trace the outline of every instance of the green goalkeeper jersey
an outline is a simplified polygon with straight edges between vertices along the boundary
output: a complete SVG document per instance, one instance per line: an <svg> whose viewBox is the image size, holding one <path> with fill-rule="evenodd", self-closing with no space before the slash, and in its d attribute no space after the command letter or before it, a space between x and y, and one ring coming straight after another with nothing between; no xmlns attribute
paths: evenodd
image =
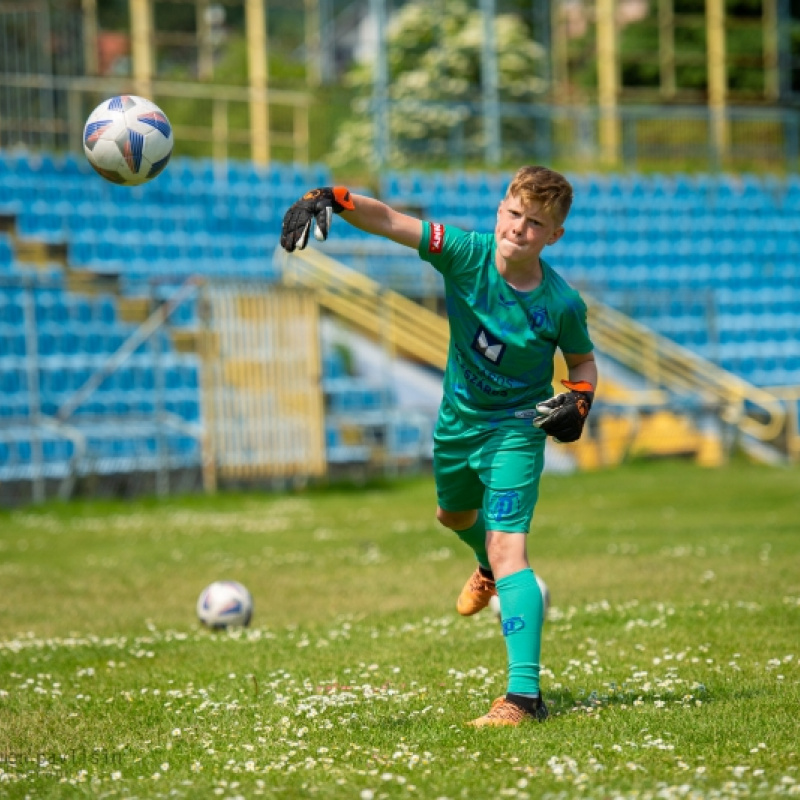
<svg viewBox="0 0 800 800"><path fill-rule="evenodd" d="M594 349L587 330L587 308L580 295L552 268L542 260L543 280L537 288L528 292L517 291L504 280L495 267L495 234L468 232L438 223L424 222L419 257L429 262L443 275L451 336L443 387L444 397L465 422L490 427L501 425L530 426L536 404L552 396L555 349L559 347L564 353L583 354Z"/></svg>

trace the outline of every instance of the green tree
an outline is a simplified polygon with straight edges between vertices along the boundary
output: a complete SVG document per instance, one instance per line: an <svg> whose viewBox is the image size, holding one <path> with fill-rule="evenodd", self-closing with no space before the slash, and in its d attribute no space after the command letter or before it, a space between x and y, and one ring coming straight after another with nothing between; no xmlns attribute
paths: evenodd
<svg viewBox="0 0 800 800"><path fill-rule="evenodd" d="M481 13L462 0L448 0L431 9L430 2L411 2L400 9L390 21L387 32L390 110L388 116L390 146L389 161L394 167L414 163L415 153L445 157L456 149L468 153L481 151L484 123L475 105L481 98L481 57L484 29ZM546 88L542 75L545 55L543 49L531 39L525 21L516 14L500 14L495 20L500 102L530 106L541 97ZM374 125L370 100L373 88L374 66L368 63L358 63L346 75L345 82L355 93L351 117L340 125L329 161L336 167L349 167L373 161ZM509 121L503 129L504 136L520 135ZM524 135L530 136L530 120L526 118Z"/></svg>

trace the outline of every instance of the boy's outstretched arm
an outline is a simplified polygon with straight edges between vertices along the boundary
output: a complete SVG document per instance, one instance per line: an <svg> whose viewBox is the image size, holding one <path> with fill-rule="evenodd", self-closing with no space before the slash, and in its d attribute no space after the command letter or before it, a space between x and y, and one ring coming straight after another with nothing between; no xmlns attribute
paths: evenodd
<svg viewBox="0 0 800 800"><path fill-rule="evenodd" d="M415 249L419 247L422 235L422 220L397 211L381 201L369 197L358 195L353 195L355 208L342 213L343 218L352 225L366 232L384 237L403 245Z"/></svg>
<svg viewBox="0 0 800 800"><path fill-rule="evenodd" d="M312 224L316 223L315 238L323 242L328 236L333 213L341 214L354 227L416 249L419 245L422 234L422 222L418 219L399 212L382 202L365 196L353 194L344 186L318 188L310 191L289 208L284 216L281 237L281 246L289 252L306 247Z"/></svg>

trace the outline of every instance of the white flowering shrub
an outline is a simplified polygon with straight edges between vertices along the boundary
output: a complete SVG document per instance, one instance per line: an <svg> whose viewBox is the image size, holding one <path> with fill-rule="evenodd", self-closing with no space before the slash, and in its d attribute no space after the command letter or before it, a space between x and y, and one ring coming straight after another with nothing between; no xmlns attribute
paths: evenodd
<svg viewBox="0 0 800 800"><path fill-rule="evenodd" d="M413 2L406 5L393 16L387 28L390 111L388 117L390 148L389 163L396 167L412 165L416 153L422 153L428 158L444 157L458 152L479 153L483 145L484 125L480 110L481 92L481 58L484 30L481 12L458 0L437 5L436 13L431 13L430 3ZM532 105L547 86L541 75L544 62L544 49L531 39L525 22L516 14L502 14L495 18L499 100L504 103ZM357 96L352 105L352 117L340 126L329 161L334 168L369 161L374 167L374 124L371 105L374 65L360 62L344 78L348 86L356 90ZM504 122L503 136L529 135L528 123Z"/></svg>

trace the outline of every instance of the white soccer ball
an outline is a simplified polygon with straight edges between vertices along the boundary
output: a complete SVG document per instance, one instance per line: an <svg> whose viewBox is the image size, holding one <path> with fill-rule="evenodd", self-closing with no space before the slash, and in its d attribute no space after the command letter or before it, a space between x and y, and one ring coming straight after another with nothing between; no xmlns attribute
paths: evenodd
<svg viewBox="0 0 800 800"><path fill-rule="evenodd" d="M550 594L548 586L542 578L537 574L535 576L542 595L543 605L543 616L546 619L550 604ZM499 597L495 595L490 598L489 605L490 609L498 619L501 619L501 609Z"/></svg>
<svg viewBox="0 0 800 800"><path fill-rule="evenodd" d="M152 101L133 95L120 95L103 101L89 116L84 127L83 140L85 154L92 167L104 178L116 184L137 185L153 179L166 167L172 153L174 141L171 124L162 110Z"/></svg>
<svg viewBox="0 0 800 800"><path fill-rule="evenodd" d="M214 629L221 629L229 627L244 627L250 623L253 611L253 600L249 591L240 582L229 580L213 582L202 590L197 602L197 616L204 625Z"/></svg>

